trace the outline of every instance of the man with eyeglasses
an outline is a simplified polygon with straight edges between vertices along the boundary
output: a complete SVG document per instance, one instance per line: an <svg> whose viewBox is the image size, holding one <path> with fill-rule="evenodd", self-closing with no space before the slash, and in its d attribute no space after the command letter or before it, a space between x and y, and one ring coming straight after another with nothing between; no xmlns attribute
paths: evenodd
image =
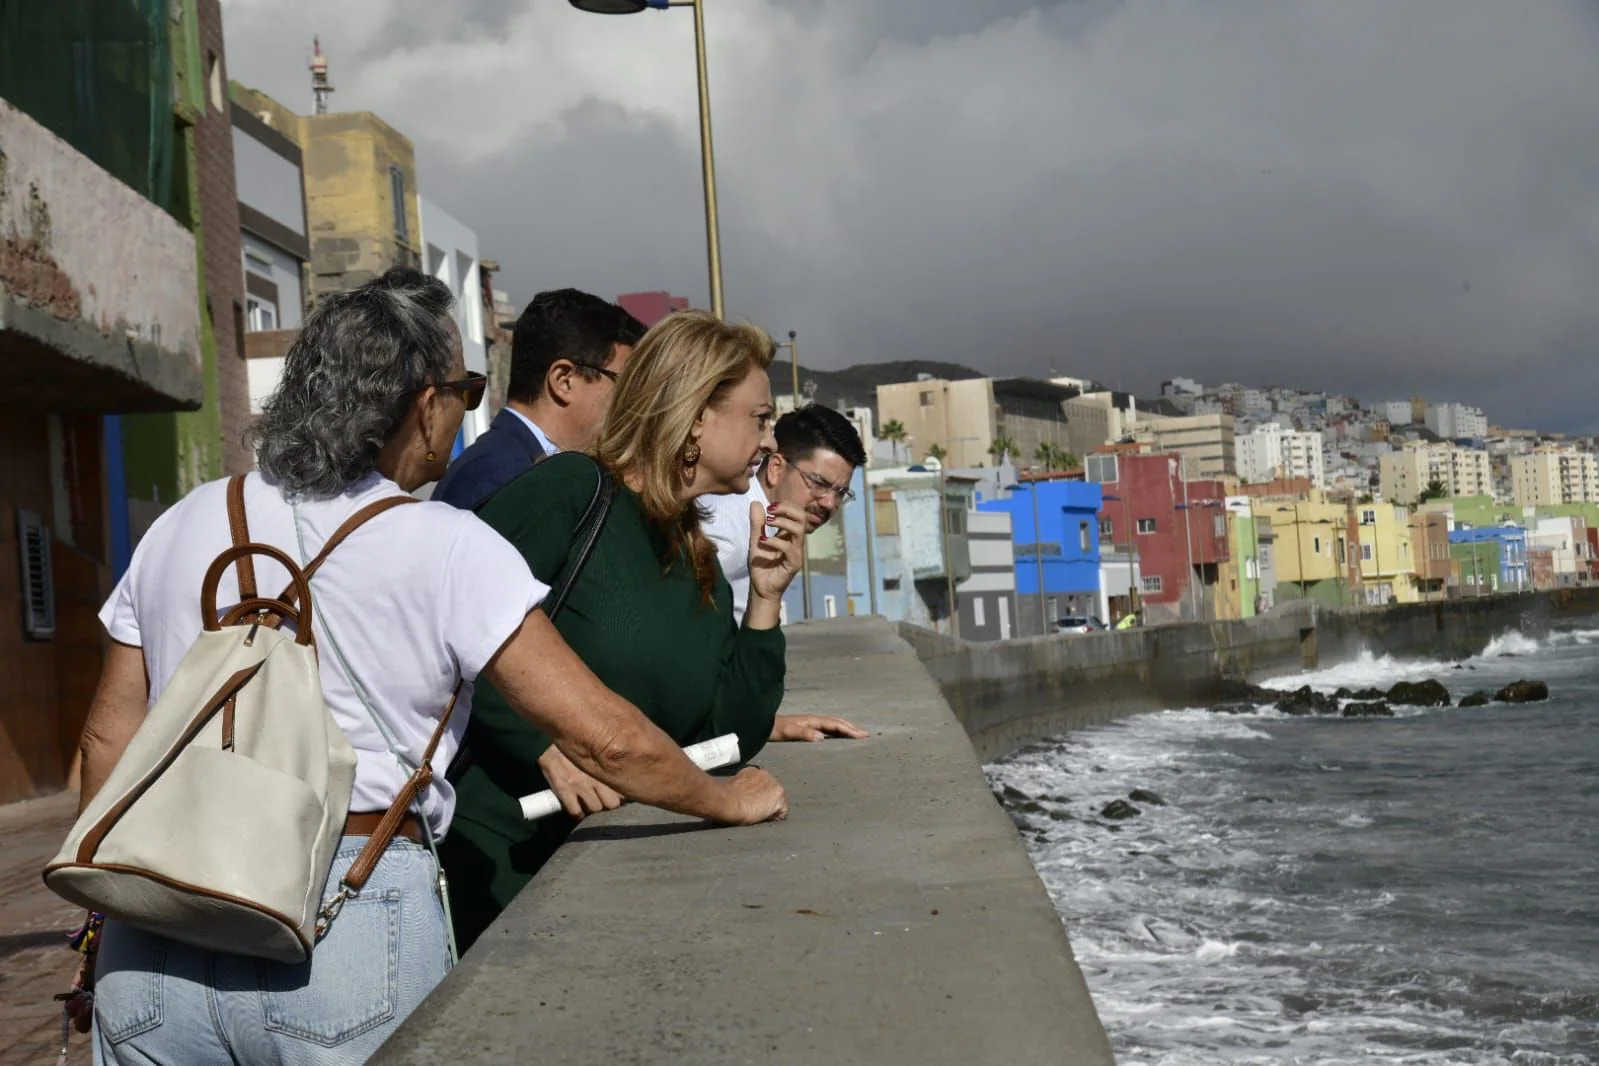
<svg viewBox="0 0 1599 1066"><path fill-rule="evenodd" d="M453 462L433 491L432 499L474 511L499 489L532 467L543 456L564 450L586 450L594 441L607 414L615 382L646 328L618 305L574 288L538 293L519 318L514 329L507 402L488 430Z"/></svg>
<svg viewBox="0 0 1599 1066"><path fill-rule="evenodd" d="M807 513L807 534L823 526L854 495L850 486L856 468L866 465L865 449L852 423L840 412L814 404L780 417L774 429L777 451L765 459L746 494L705 497L710 515L703 530L717 547L719 561L733 591L735 619L742 620L748 597L749 514L751 502L792 504Z"/></svg>

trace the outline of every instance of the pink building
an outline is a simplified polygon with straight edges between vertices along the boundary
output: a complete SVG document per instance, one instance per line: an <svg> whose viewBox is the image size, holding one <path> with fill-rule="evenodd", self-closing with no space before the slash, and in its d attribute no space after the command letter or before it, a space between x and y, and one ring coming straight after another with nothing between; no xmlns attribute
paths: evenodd
<svg viewBox="0 0 1599 1066"><path fill-rule="evenodd" d="M616 303L647 327L651 327L670 314L688 309L690 305L687 298L675 296L665 291L622 294L618 297Z"/></svg>

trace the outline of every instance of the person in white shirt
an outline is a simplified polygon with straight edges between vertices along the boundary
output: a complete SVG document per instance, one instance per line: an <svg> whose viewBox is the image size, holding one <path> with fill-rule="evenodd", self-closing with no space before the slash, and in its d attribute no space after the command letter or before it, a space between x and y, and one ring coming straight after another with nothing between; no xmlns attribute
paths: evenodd
<svg viewBox="0 0 1599 1066"><path fill-rule="evenodd" d="M717 550L719 563L733 591L735 621L742 622L749 597L750 504L788 504L806 513L807 536L826 524L853 494L850 484L856 469L866 464L865 450L855 428L842 413L814 404L781 416L774 429L776 451L765 458L746 493L702 497L702 528ZM778 715L772 740L820 740L829 735L860 738L868 734L842 719L828 716Z"/></svg>
<svg viewBox="0 0 1599 1066"><path fill-rule="evenodd" d="M867 461L857 430L842 413L816 405L809 405L780 417L775 427L776 451L763 462L746 494L705 497L707 517L702 527L717 549L718 559L733 590L735 619L742 619L748 599L749 504L790 503L806 512L809 534L826 524L854 494L850 487L855 470Z"/></svg>
<svg viewBox="0 0 1599 1066"><path fill-rule="evenodd" d="M449 965L437 866L420 841L448 833L456 800L443 772L469 719L473 681L485 677L580 770L622 793L661 807L726 823L748 824L785 816L784 790L770 775L751 769L723 782L698 771L669 737L595 678L536 607L547 592L515 549L469 511L427 501L392 509L357 529L314 575L315 632L325 701L358 755L349 820L328 880L328 899L407 777L381 733L391 733L402 756L416 763L454 691L462 692L428 787L361 892L340 913L306 963L293 965L195 948L113 921L106 922L94 974L95 1062L186 1065L200 1062L344 1064L365 1061L444 975ZM399 268L356 290L323 297L286 356L280 385L267 402L256 431L259 473L243 483L249 537L305 563L349 516L374 500L406 494L439 477L466 410L481 402L485 379L465 371L448 288L419 272ZM80 809L92 800L203 627L198 597L206 569L231 543L224 481L193 490L152 525L101 615L112 643L83 734ZM288 580L283 568L263 558L256 565L260 589L269 595ZM230 607L241 600L238 574L228 568L217 601Z"/></svg>

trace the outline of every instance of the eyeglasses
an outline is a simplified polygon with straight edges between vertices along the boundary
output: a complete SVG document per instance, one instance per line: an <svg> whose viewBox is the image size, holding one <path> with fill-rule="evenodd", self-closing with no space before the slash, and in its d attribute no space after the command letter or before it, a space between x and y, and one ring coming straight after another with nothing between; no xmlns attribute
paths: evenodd
<svg viewBox="0 0 1599 1066"><path fill-rule="evenodd" d="M578 362L574 361L573 365L581 370L595 373L603 376L609 379L613 384L619 381L620 375L616 372L603 367L583 362Z"/></svg>
<svg viewBox="0 0 1599 1066"><path fill-rule="evenodd" d="M454 391L460 393L467 411L476 410L480 405L486 392L487 378L483 373L468 371L465 378L434 383L432 387L442 390Z"/></svg>
<svg viewBox="0 0 1599 1066"><path fill-rule="evenodd" d="M841 503L847 503L855 499L855 493L847 486L835 485L819 475L795 466L793 468L806 483L813 497L820 498L830 494L835 495Z"/></svg>

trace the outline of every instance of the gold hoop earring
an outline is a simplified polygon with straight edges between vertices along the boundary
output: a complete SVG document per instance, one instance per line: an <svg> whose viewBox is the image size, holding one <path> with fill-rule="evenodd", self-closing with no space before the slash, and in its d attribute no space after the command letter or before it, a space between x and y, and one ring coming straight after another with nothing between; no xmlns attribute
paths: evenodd
<svg viewBox="0 0 1599 1066"><path fill-rule="evenodd" d="M431 463L436 462L438 457L434 451L430 450L426 453L426 462Z"/></svg>
<svg viewBox="0 0 1599 1066"><path fill-rule="evenodd" d="M690 442L685 448L682 455L683 464L691 467L697 464L701 456L701 450L697 443Z"/></svg>

